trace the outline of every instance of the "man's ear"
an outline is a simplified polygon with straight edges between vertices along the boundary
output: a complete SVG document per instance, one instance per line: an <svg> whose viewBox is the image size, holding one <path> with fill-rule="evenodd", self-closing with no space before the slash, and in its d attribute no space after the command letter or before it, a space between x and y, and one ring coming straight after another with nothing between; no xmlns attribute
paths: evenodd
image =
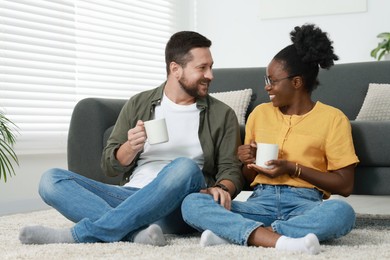
<svg viewBox="0 0 390 260"><path fill-rule="evenodd" d="M180 79L181 73L181 69L182 69L180 65L175 62L172 61L170 64L169 69L170 67L170 72L174 77L178 79L179 77Z"/></svg>

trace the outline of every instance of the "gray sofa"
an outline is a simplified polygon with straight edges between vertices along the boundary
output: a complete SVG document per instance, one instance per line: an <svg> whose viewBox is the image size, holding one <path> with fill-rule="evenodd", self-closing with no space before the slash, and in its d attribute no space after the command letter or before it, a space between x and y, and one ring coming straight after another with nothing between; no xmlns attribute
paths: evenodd
<svg viewBox="0 0 390 260"><path fill-rule="evenodd" d="M354 194L375 195L390 195L390 121L354 121L359 112L367 92L369 83L390 83L390 61L367 62L344 64L337 64L328 71L321 71L319 76L320 86L313 93L313 99L336 107L342 110L351 121L352 131L356 152L360 160L356 170ZM117 185L122 177L111 178L104 175L100 167L100 161L103 148L119 113L126 100L115 100L109 99L87 98L79 102L76 106L73 113L70 126L68 140L68 169L96 180ZM247 114L257 105L263 102L268 102L269 98L264 90L264 83L265 67L256 68L234 68L214 69L214 80L211 85L210 92L217 92L251 88L253 92L252 100L249 106Z"/></svg>

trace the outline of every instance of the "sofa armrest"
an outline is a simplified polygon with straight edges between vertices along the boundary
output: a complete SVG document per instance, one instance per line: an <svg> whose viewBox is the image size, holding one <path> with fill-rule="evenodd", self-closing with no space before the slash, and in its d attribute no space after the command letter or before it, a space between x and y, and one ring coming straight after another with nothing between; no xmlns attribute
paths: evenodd
<svg viewBox="0 0 390 260"><path fill-rule="evenodd" d="M89 98L79 101L72 114L68 136L68 145L67 149L68 169L77 173L92 179L106 183L115 184L120 184L121 176L113 178L105 176L100 166L102 152L105 145L104 140L104 135L107 129L114 125L121 110L126 100L95 98Z"/></svg>
<svg viewBox="0 0 390 260"><path fill-rule="evenodd" d="M390 133L390 121L351 121L353 139L356 153L360 161L359 166L379 167L385 167L390 166L390 143L388 140Z"/></svg>
<svg viewBox="0 0 390 260"><path fill-rule="evenodd" d="M388 184L390 183L390 143L387 139L390 133L390 121L351 121L352 128L352 132L356 153L360 161L355 171L355 181L353 194L372 195L390 195L390 188Z"/></svg>

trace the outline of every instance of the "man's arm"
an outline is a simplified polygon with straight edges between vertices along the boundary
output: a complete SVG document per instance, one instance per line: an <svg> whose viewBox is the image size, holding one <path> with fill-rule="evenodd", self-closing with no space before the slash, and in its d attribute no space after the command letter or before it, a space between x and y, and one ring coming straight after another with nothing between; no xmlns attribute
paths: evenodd
<svg viewBox="0 0 390 260"><path fill-rule="evenodd" d="M101 162L101 166L105 174L112 177L117 176L123 174L131 169L130 163L126 165L121 163L117 158L118 152L121 149L126 149L127 145L123 146L128 140L128 132L130 128L131 124L129 112L131 110L130 106L130 102L127 102L122 109L119 115L113 130L107 142L107 144L103 151Z"/></svg>
<svg viewBox="0 0 390 260"><path fill-rule="evenodd" d="M202 191L213 196L214 200L230 211L231 205L231 201L241 190L243 186L243 177L241 171L241 163L237 157L237 147L241 144L240 137L240 129L237 118L233 110L229 109L226 113L224 120L222 140L218 146L219 151L215 152L219 156L216 160L218 163L217 167L218 171L216 175L216 183L214 186Z"/></svg>
<svg viewBox="0 0 390 260"><path fill-rule="evenodd" d="M138 153L143 149L146 139L146 135L143 121L139 120L138 120L136 126L128 131L127 136L127 141L120 146L116 153L116 158L121 165L126 167L132 163Z"/></svg>

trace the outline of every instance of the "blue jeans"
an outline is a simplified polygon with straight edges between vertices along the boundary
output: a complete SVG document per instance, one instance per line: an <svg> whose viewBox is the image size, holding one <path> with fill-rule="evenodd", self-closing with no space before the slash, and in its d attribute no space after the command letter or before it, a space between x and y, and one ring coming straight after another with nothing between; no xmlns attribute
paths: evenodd
<svg viewBox="0 0 390 260"><path fill-rule="evenodd" d="M318 239L322 241L340 237L350 232L354 226L355 220L355 213L352 207L346 202L339 200L322 200L322 193L316 189L296 188L288 186L258 185L246 202L232 201L231 211L227 210L215 202L211 196L206 194L194 193L187 196L182 204L182 212L184 220L193 227L201 231L206 230L210 230L220 237L228 240L236 244L247 245L250 234L257 228L261 226L271 226L276 233L294 238L303 237L309 233L313 233L317 235Z"/></svg>
<svg viewBox="0 0 390 260"><path fill-rule="evenodd" d="M192 230L182 219L180 208L183 199L189 194L205 188L205 182L202 171L194 161L186 158L177 158L165 167L152 182L141 189L128 187L123 187L101 183L87 178L66 170L58 169L49 170L42 176L39 188L39 193L44 201L56 209L67 218L77 223L71 230L75 241L79 243L99 242L132 241L135 233L153 223L159 223L165 233L181 233Z"/></svg>

